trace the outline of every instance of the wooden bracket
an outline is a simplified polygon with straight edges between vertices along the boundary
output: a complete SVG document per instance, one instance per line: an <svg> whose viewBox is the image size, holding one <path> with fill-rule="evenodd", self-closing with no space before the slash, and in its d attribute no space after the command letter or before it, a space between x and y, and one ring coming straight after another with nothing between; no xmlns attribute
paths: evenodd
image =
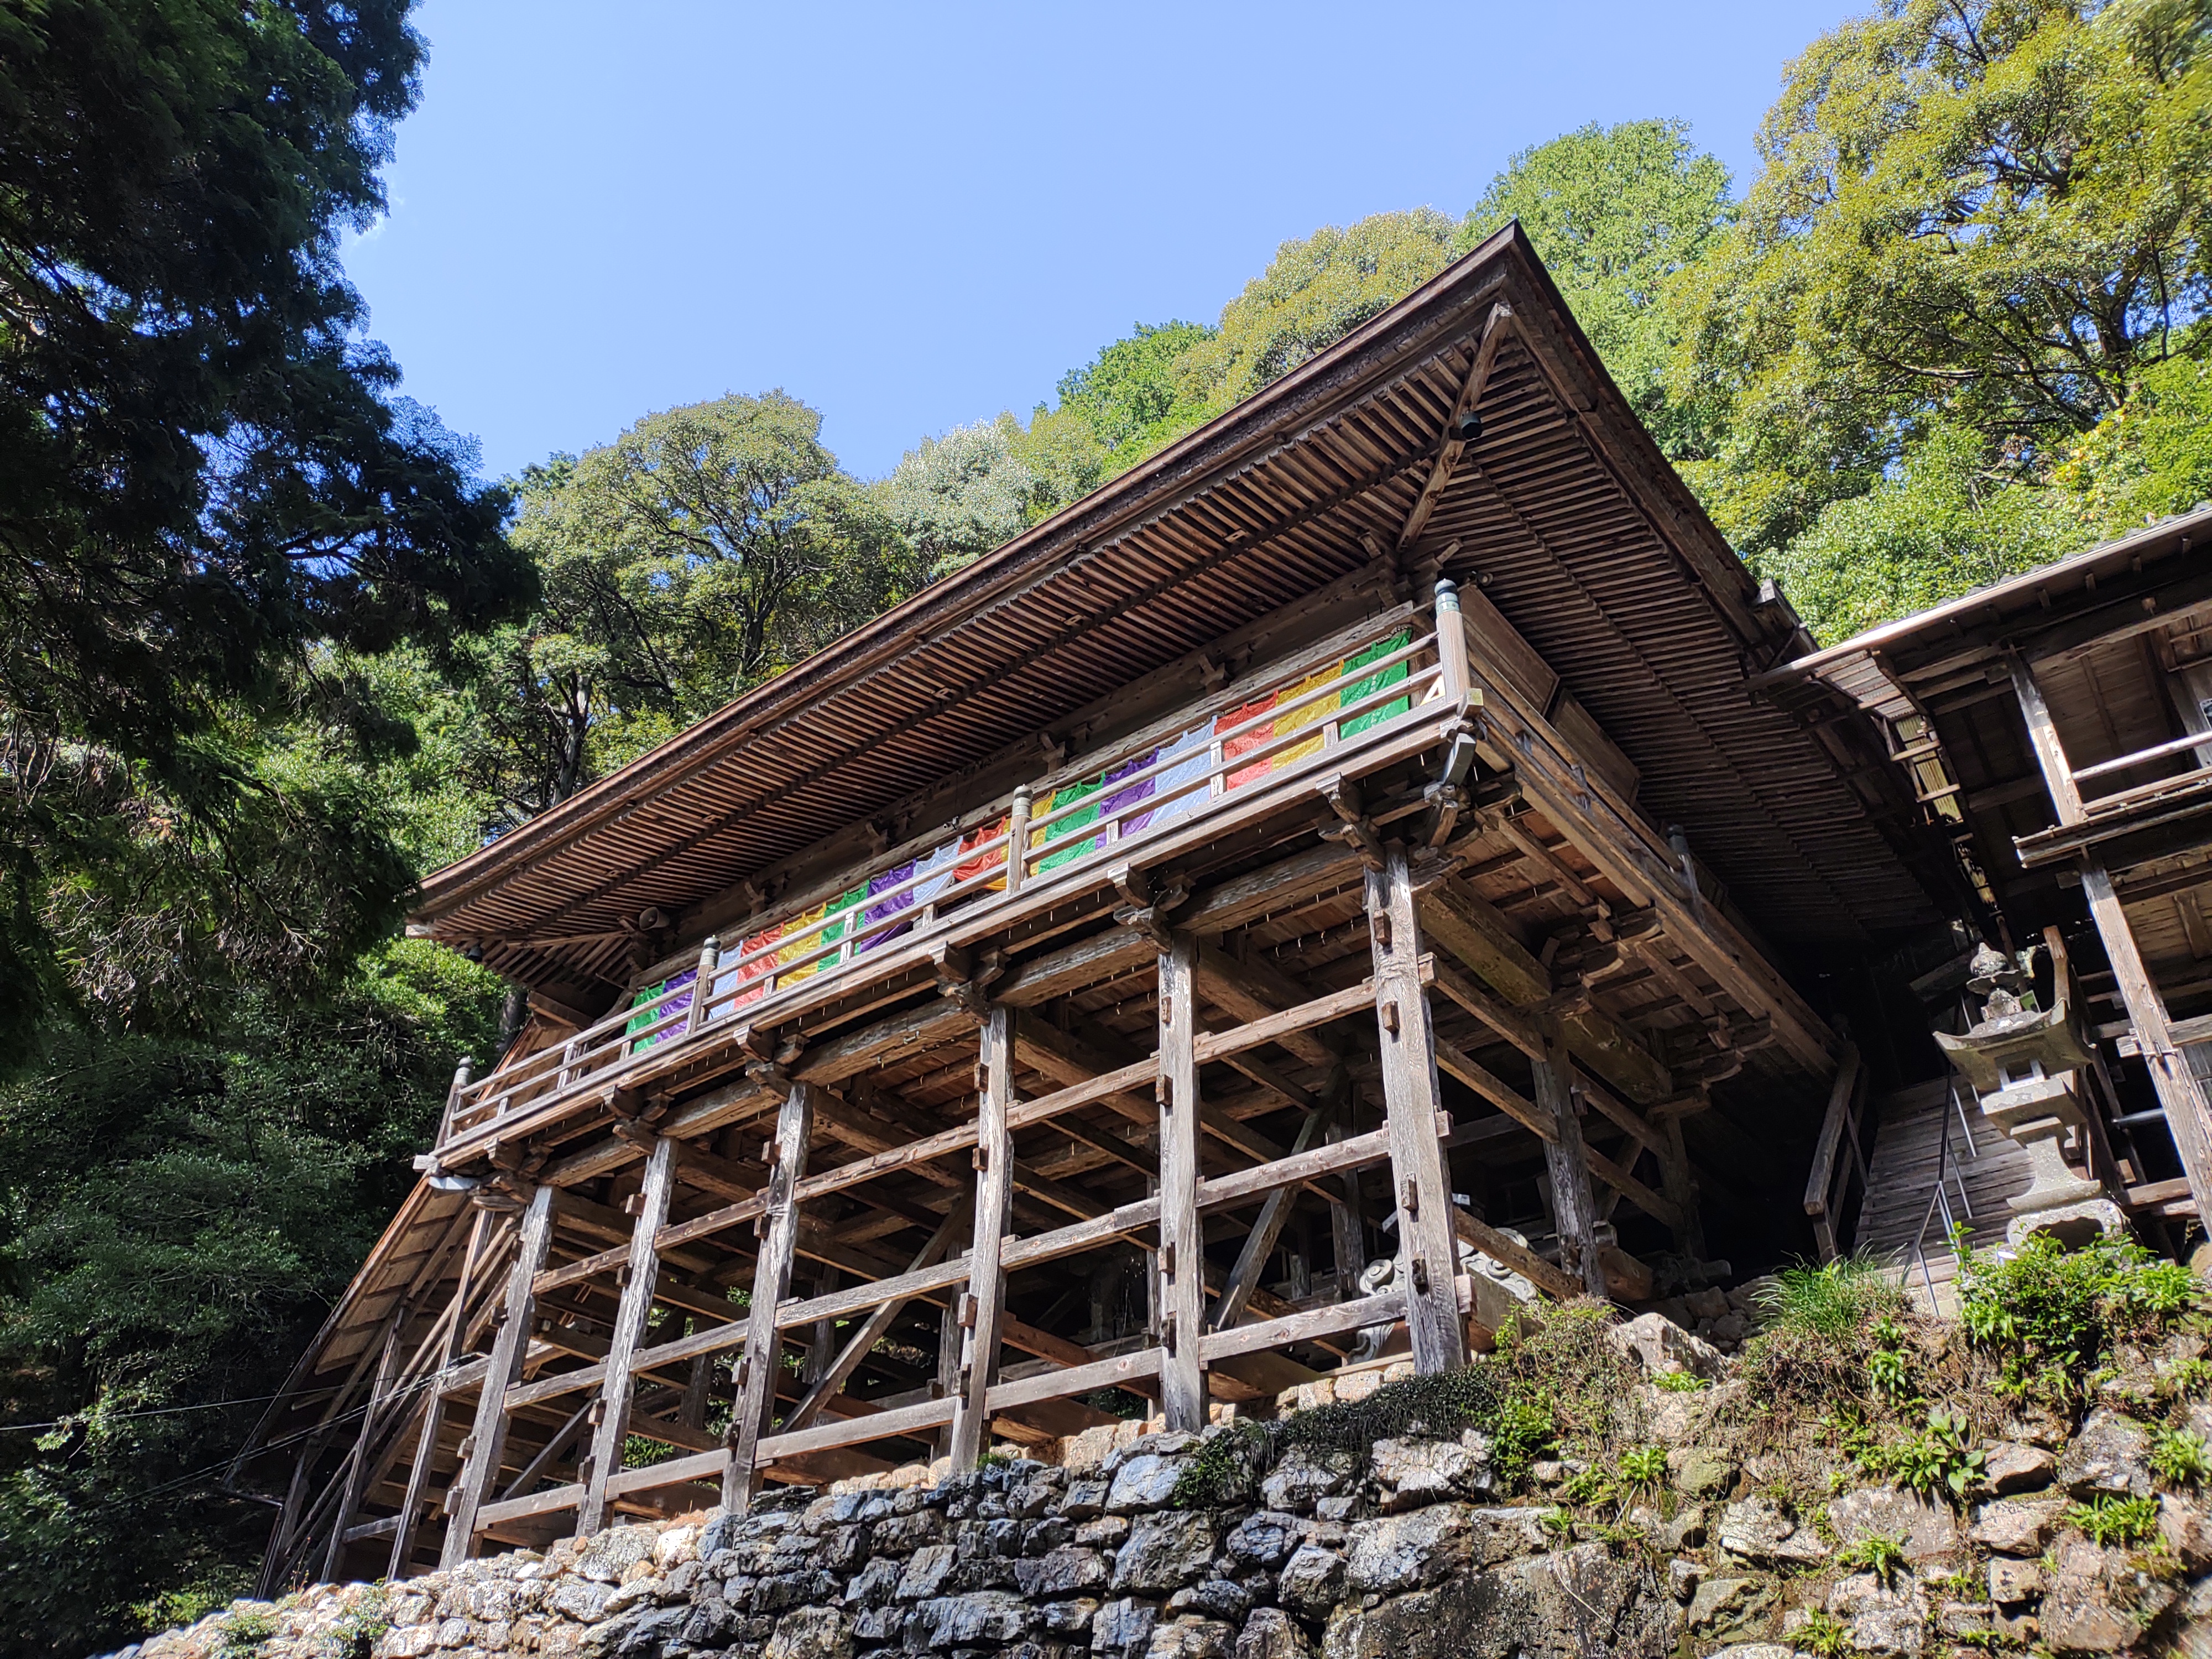
<svg viewBox="0 0 2212 1659"><path fill-rule="evenodd" d="M1321 830L1322 838L1340 842L1352 848L1366 868L1380 872L1386 865L1382 842L1365 816L1363 797L1356 781L1334 774L1320 780L1316 787L1340 823L1337 827Z"/></svg>

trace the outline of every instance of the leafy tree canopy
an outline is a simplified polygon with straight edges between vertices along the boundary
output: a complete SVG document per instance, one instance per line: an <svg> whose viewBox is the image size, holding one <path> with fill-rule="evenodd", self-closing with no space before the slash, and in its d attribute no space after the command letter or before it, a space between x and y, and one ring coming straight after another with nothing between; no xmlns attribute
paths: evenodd
<svg viewBox="0 0 2212 1659"><path fill-rule="evenodd" d="M1676 340L1674 314L1659 303L1668 282L1698 262L1730 218L1729 177L1715 156L1694 151L1683 121L1655 119L1624 123L1606 130L1593 124L1513 156L1466 216L1454 243L1455 254L1467 252L1517 219L1601 358L1641 418L1670 453L1685 447L1684 416L1668 400L1663 377Z"/></svg>
<svg viewBox="0 0 2212 1659"><path fill-rule="evenodd" d="M1753 552L1781 546L1814 522L1825 504L1868 490L1929 421L1948 418L2003 445L2014 471L2036 474L2126 400L2138 375L2188 346L2212 296L2205 242L2212 200L2212 69L2204 51L2212 9L2197 0L1889 0L1875 13L1822 36L1796 63L1759 137L1765 166L1733 229L1684 283L1677 397L1702 401L1719 441L1697 478L1729 533Z"/></svg>

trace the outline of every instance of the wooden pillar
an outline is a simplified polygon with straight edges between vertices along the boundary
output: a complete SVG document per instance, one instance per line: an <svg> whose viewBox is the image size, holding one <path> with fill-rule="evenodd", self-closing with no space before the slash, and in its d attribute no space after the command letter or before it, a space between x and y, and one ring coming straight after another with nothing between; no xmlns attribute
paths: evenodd
<svg viewBox="0 0 2212 1659"><path fill-rule="evenodd" d="M1358 1170L1347 1170L1339 1178L1342 1200L1330 1205L1333 1249L1337 1265L1337 1300L1348 1302L1358 1294L1358 1280L1367 1263L1367 1244ZM1343 1140L1352 1133L1358 1100L1357 1088L1348 1088L1327 1132L1329 1142Z"/></svg>
<svg viewBox="0 0 2212 1659"><path fill-rule="evenodd" d="M781 1349L775 1313L789 1291L799 1217L793 1190L804 1176L817 1094L815 1085L793 1084L780 1111L769 1154L770 1168L744 1345L740 1360L736 1407L730 1431L731 1447L723 1480L723 1504L733 1514L743 1514L761 1485L756 1452L772 1418Z"/></svg>
<svg viewBox="0 0 2212 1659"><path fill-rule="evenodd" d="M389 1389L399 1339L411 1309L410 1297L402 1297L389 1321L357 1436L344 1471L343 1492L337 1505L321 1574L323 1582L335 1582L343 1556L344 1537L366 1485L373 1439L380 1423Z"/></svg>
<svg viewBox="0 0 2212 1659"><path fill-rule="evenodd" d="M1166 1425L1170 1431L1199 1431L1207 1426L1206 1390L1200 1357L1204 1312L1204 1238L1198 1210L1200 1104L1195 1048L1197 1012L1194 936L1177 932L1158 961L1158 1024L1157 1093L1159 1109L1159 1242L1157 1268L1160 1340L1166 1352L1160 1378Z"/></svg>
<svg viewBox="0 0 2212 1659"><path fill-rule="evenodd" d="M1011 1221L1014 1155L1007 1117L1012 1101L1015 1011L995 1005L988 1012L980 1038L976 1197L968 1288L959 1304L963 1331L957 1396L949 1452L956 1471L973 1468L983 1449L988 1425L988 1390L997 1381L1001 1331L1005 1316L1005 1275L1001 1260L1002 1245Z"/></svg>
<svg viewBox="0 0 2212 1659"><path fill-rule="evenodd" d="M1674 1229L1676 1249L1693 1261L1703 1261L1705 1251L1700 1211L1700 1198L1693 1168L1688 1155L1679 1113L1670 1111L1662 1115L1658 1125L1664 1138L1664 1148L1658 1155L1662 1171L1663 1195L1674 1205L1680 1219Z"/></svg>
<svg viewBox="0 0 2212 1659"><path fill-rule="evenodd" d="M1400 1245L1397 1282L1407 1297L1407 1322L1415 1365L1425 1375L1466 1364L1468 1349L1457 1299L1458 1256L1449 1182L1440 1133L1441 1098L1430 1008L1419 971L1420 934L1405 847L1395 841L1385 846L1382 869L1368 871L1366 884L1382 1079Z"/></svg>
<svg viewBox="0 0 2212 1659"><path fill-rule="evenodd" d="M2082 860L2082 890L2100 935L2145 1064L2148 1068L2201 1216L2212 1217L2212 1117L2202 1085L2174 1043L2163 1000L2150 976L2107 870L2094 859Z"/></svg>
<svg viewBox="0 0 2212 1659"><path fill-rule="evenodd" d="M556 1189L548 1184L538 1187L525 1210L498 1329L480 1392L469 1452L452 1490L447 1530L441 1554L441 1568L452 1568L475 1553L477 1514L501 1467L509 1420L505 1401L506 1390L519 1378L533 1322L535 1276L542 1270L550 1243Z"/></svg>
<svg viewBox="0 0 2212 1659"><path fill-rule="evenodd" d="M1544 1054L1532 1062L1537 1106L1557 1125L1556 1135L1544 1145L1554 1224L1559 1242L1562 1270L1580 1279L1589 1294L1602 1298L1607 1294L1595 1231L1596 1214L1577 1110L1572 1094L1571 1062L1557 1018L1547 1016L1536 1022Z"/></svg>
<svg viewBox="0 0 2212 1659"><path fill-rule="evenodd" d="M622 1467L632 1397L632 1360L643 1338L656 1286L658 1266L655 1237L666 1220L680 1143L670 1137L656 1138L647 1158L628 1258L624 1263L622 1291L605 1366L583 1497L578 1505L577 1536L589 1536L605 1525L608 1481Z"/></svg>
<svg viewBox="0 0 2212 1659"><path fill-rule="evenodd" d="M442 1385L446 1373L462 1352L467 1323L467 1311L490 1223L489 1212L479 1209L475 1216L448 1316L441 1364L433 1375L404 1497L398 1514L386 1577L396 1581L411 1576L410 1557L425 1492L444 1419L445 1399Z"/></svg>

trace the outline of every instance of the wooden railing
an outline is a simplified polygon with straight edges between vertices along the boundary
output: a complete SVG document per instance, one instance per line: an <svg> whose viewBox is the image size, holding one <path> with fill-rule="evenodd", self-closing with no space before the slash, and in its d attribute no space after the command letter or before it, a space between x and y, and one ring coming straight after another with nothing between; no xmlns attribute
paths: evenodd
<svg viewBox="0 0 2212 1659"><path fill-rule="evenodd" d="M1335 769L1356 751L1385 741L1436 690L1441 673L1435 635L1411 606L1382 615L1107 749L1020 787L936 846L881 860L749 925L734 950L707 939L693 968L671 976L559 1045L455 1090L441 1141L473 1137L526 1108L542 1109L603 1086L641 1055L749 1025L871 963L872 954L896 940L922 941L957 920L969 923L1045 881L1093 878L1103 865L1168 830L1220 809L1245 787L1309 769Z"/></svg>

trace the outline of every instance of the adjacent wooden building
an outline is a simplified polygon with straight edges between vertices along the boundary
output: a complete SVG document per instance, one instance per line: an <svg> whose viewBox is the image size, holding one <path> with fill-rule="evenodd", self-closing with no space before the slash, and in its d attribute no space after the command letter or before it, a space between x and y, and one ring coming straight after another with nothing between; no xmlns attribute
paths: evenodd
<svg viewBox="0 0 2212 1659"><path fill-rule="evenodd" d="M1811 647L1787 606L1759 591L1635 422L1516 228L1206 428L426 884L415 927L530 988L528 1028L495 1067L458 1084L419 1185L266 1420L240 1472L283 1498L267 1579L392 1571L799 1482L1054 1437L1138 1411L1194 1427L1223 1402L1255 1409L1364 1345L1436 1370L1461 1363L1530 1290L1644 1301L1813 1243L1799 1198L1808 1165L1861 1160L1869 1071L1850 1033L1881 1014L1871 968L1955 912L1952 853L1863 719L1798 714L1751 688Z"/></svg>

